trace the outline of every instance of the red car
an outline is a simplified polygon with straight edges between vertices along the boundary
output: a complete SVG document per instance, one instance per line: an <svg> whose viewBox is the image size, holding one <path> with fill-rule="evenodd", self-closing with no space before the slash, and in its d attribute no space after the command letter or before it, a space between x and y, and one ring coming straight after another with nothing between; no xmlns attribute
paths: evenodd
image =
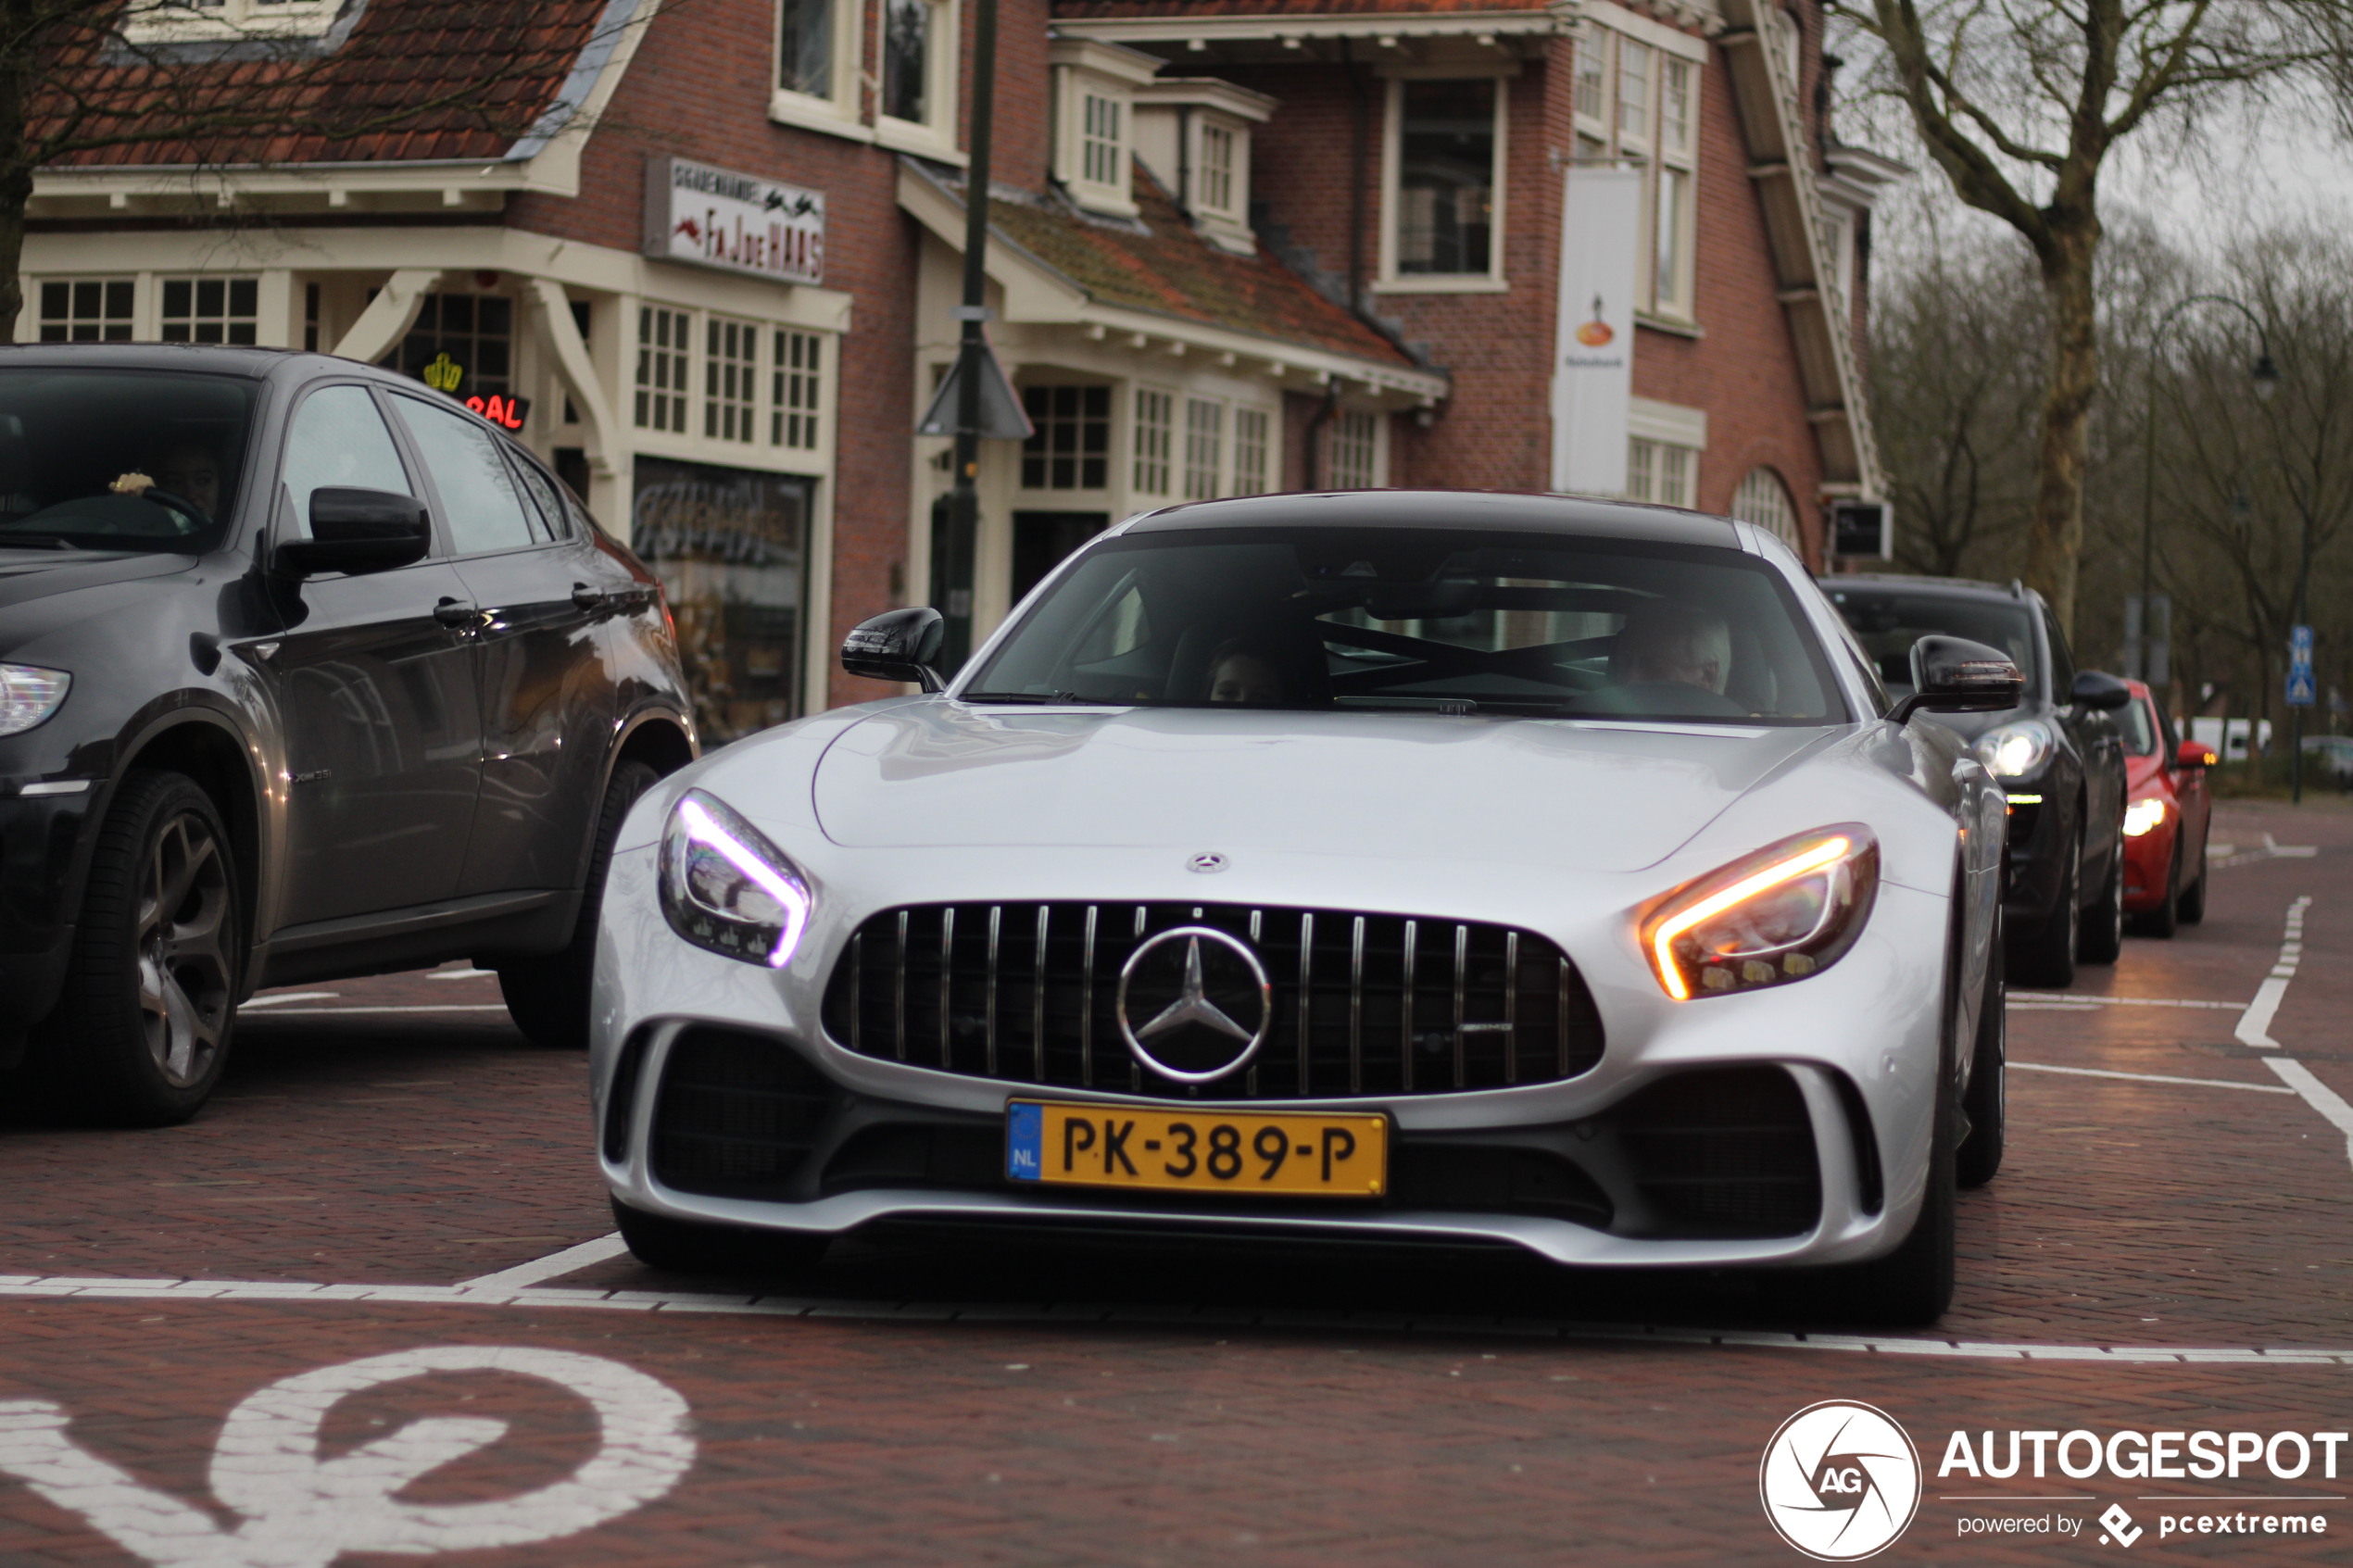
<svg viewBox="0 0 2353 1568"><path fill-rule="evenodd" d="M2141 681L2127 681L2133 699L2115 713L2126 754L2124 909L2145 935L2171 938L2180 923L2198 923L2204 913L2210 805L2205 769L2217 759L2201 742L2179 740L2171 719Z"/></svg>

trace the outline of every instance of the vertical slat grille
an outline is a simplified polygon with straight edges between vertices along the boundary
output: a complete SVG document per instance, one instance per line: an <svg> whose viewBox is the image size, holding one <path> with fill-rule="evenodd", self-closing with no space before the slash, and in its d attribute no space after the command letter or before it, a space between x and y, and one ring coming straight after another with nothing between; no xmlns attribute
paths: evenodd
<svg viewBox="0 0 2353 1568"><path fill-rule="evenodd" d="M1253 909L1245 906L1010 903L918 907L888 911L865 922L837 966L824 1008L830 1036L857 1052L1013 1084L1116 1088L1173 1098L1296 1099L1458 1092L1556 1081L1589 1071L1602 1057L1603 1031L1589 992L1567 957L1543 936L1499 926L1348 911ZM1273 984L1276 999L1268 1038L1249 1070L1193 1089L1142 1070L1125 1047L1116 1014L1121 969L1147 936L1181 925L1208 925L1249 943Z"/></svg>

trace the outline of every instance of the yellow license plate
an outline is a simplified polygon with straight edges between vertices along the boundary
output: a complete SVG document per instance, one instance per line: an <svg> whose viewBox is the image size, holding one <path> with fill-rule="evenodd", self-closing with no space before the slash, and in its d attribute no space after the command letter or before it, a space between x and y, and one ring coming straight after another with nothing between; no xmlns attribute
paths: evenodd
<svg viewBox="0 0 2353 1568"><path fill-rule="evenodd" d="M1388 1123L1384 1116L1237 1112L1218 1110L1153 1110L1100 1104L1013 1101L1007 1107L1007 1175L1013 1182L1291 1197L1378 1198L1385 1190Z"/></svg>

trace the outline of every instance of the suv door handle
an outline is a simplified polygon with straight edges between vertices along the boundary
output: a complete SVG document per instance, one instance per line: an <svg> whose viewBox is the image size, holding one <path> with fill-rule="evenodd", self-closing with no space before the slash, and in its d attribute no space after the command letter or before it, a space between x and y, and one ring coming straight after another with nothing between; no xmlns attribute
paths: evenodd
<svg viewBox="0 0 2353 1568"><path fill-rule="evenodd" d="M460 630L472 626L478 621L479 611L475 606L444 596L436 605L433 612L434 619L445 627Z"/></svg>
<svg viewBox="0 0 2353 1568"><path fill-rule="evenodd" d="M604 591L585 584L575 583L572 588L570 597L575 608L585 611L596 609L606 601L607 596Z"/></svg>

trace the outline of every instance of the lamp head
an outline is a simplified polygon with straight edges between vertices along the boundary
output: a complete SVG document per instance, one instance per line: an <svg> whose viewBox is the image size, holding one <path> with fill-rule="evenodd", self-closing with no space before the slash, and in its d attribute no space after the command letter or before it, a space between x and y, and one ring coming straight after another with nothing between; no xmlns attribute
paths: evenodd
<svg viewBox="0 0 2353 1568"><path fill-rule="evenodd" d="M2283 379L2282 372L2267 351L2260 354L2250 370L2256 394L2260 400L2269 401L2275 394Z"/></svg>

